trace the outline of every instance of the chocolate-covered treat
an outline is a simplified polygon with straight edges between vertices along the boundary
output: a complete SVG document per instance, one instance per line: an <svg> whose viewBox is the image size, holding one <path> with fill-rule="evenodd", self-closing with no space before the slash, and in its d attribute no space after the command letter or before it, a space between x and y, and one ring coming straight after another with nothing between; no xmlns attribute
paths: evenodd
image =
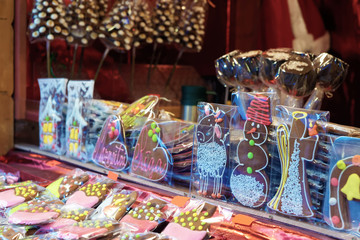
<svg viewBox="0 0 360 240"><path fill-rule="evenodd" d="M108 14L108 15L102 22L99 28L100 30L99 37L108 48L118 48L127 50L131 49L133 41L133 35L132 30L134 26L134 21L131 13L131 9L133 5L132 1L128 0L118 0L114 5L112 9Z"/></svg>
<svg viewBox="0 0 360 240"><path fill-rule="evenodd" d="M175 26L175 19L174 15L175 15L174 1L172 0L157 0L156 2L156 6L154 10L154 13L152 17L154 40L155 42L160 44L167 43L171 43L174 41L175 31L176 31Z"/></svg>
<svg viewBox="0 0 360 240"><path fill-rule="evenodd" d="M258 50L254 50L247 52L241 53L233 57L234 64L235 70L235 76L238 82L238 85L256 90L260 90L263 86L263 85L259 77L259 72L260 62L262 51Z"/></svg>
<svg viewBox="0 0 360 240"><path fill-rule="evenodd" d="M34 42L38 40L48 40L50 41L56 38L63 38L69 35L68 26L65 20L66 11L65 6L62 0L38 0L40 1L35 1L33 9L32 8L31 22L29 26L30 41Z"/></svg>
<svg viewBox="0 0 360 240"><path fill-rule="evenodd" d="M125 214L127 211L136 200L138 196L138 192L134 191L128 194L120 193L113 196L111 204L103 208L103 213L104 213L106 217L119 221Z"/></svg>
<svg viewBox="0 0 360 240"><path fill-rule="evenodd" d="M151 17L150 8L148 2L144 0L137 0L139 1L135 1L134 7L132 12L134 20L134 24L133 33L134 37L133 41L133 45L134 47L138 47L143 44L145 43L150 44L153 42L152 33L153 35L152 21Z"/></svg>
<svg viewBox="0 0 360 240"><path fill-rule="evenodd" d="M89 179L89 178L88 174L84 173L79 175L69 176L67 175L59 178L53 182L49 185L48 185L47 189L58 198L61 199L65 198L72 194L75 191Z"/></svg>
<svg viewBox="0 0 360 240"><path fill-rule="evenodd" d="M240 54L239 50L235 50L231 52L224 55L216 60L215 61L215 67L218 80L224 85L229 86L235 87L239 84L236 83L235 76L235 71L234 62L232 58L235 56Z"/></svg>
<svg viewBox="0 0 360 240"><path fill-rule="evenodd" d="M176 38L176 42L182 47L187 50L199 52L201 51L205 33L205 28L207 5L207 1L193 1L184 11L183 16L180 22L180 27L177 34Z"/></svg>
<svg viewBox="0 0 360 240"><path fill-rule="evenodd" d="M287 94L296 97L303 97L308 96L312 92L315 87L316 83L316 73L312 63L309 58L305 57L300 58L292 59L282 64L279 69L278 73L276 76L276 81L279 88Z"/></svg>
<svg viewBox="0 0 360 240"><path fill-rule="evenodd" d="M282 178L277 192L270 202L268 202L268 207L271 209L286 215L298 217L310 217L314 216L307 177L305 161L311 162L314 160L319 138L315 123L308 122L308 113L300 111L295 111L291 114L292 120L290 128L284 124L280 124L277 129L277 140L278 150L280 153Z"/></svg>
<svg viewBox="0 0 360 240"><path fill-rule="evenodd" d="M70 44L78 44L82 46L87 46L93 41L97 38L97 30L99 22L99 15L98 10L99 6L97 4L96 0L74 0L67 6L67 13L65 19L69 27L69 34L66 38L66 41Z"/></svg>
<svg viewBox="0 0 360 240"><path fill-rule="evenodd" d="M162 233L169 236L174 237L177 239L190 240L201 240L205 238L207 234L207 230L208 230L211 224L205 220L211 218L214 214L216 210L216 206L207 203L203 203L197 207L184 212L180 212L179 216L174 217L173 221L166 227Z"/></svg>
<svg viewBox="0 0 360 240"><path fill-rule="evenodd" d="M72 204L77 204L82 206L91 208L96 206L102 202L106 197L113 183L104 183L98 182L94 184L90 183L85 186L81 188L69 197L69 198L66 202L67 205Z"/></svg>
<svg viewBox="0 0 360 240"><path fill-rule="evenodd" d="M280 66L285 62L290 59L292 55L290 51L286 50L282 51L278 49L272 49L265 52L264 51L261 58L260 71L260 75L261 79L267 86L272 87L276 87L276 84L275 77L277 73Z"/></svg>

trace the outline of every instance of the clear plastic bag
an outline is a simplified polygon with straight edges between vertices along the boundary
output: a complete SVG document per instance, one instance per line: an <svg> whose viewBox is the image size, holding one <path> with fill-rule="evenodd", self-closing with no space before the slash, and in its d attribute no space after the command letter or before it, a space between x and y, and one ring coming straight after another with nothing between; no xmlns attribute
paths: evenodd
<svg viewBox="0 0 360 240"><path fill-rule="evenodd" d="M59 155L65 154L65 116L66 108L65 104L67 79L52 79L38 79L40 90L39 122L39 135L40 141L39 145L40 149L53 152Z"/></svg>

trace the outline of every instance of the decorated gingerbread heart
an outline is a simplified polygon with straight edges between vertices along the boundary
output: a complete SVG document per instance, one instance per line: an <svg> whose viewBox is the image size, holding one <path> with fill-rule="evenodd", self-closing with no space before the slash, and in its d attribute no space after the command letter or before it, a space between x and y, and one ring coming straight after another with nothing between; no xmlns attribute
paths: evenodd
<svg viewBox="0 0 360 240"><path fill-rule="evenodd" d="M129 166L128 156L128 152L127 147L125 141L125 134L123 124L120 116L113 115L108 117L104 125L99 138L96 144L95 149L93 155L93 161L98 164L108 169L117 171L121 171L125 169Z"/></svg>
<svg viewBox="0 0 360 240"><path fill-rule="evenodd" d="M131 172L134 174L153 181L159 181L163 179L167 176L168 170L173 161L171 155L168 151L162 140L162 133L161 124L153 120L149 120L143 127L137 141L134 152L131 167Z"/></svg>

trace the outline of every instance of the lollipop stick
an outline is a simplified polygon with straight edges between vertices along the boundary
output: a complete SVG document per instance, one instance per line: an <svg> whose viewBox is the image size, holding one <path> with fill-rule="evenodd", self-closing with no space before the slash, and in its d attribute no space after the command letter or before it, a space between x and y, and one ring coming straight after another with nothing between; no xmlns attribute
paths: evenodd
<svg viewBox="0 0 360 240"><path fill-rule="evenodd" d="M149 66L148 70L147 81L147 86L149 86L150 82L152 69L152 65L155 59L155 55L157 48L157 42L155 42L153 46L153 49L151 57Z"/></svg>
<svg viewBox="0 0 360 240"><path fill-rule="evenodd" d="M50 55L50 41L46 41L46 46L47 62L47 70L48 78L52 77L51 76L51 70Z"/></svg>
<svg viewBox="0 0 360 240"><path fill-rule="evenodd" d="M324 92L322 88L316 87L313 92L312 94L307 101L304 106L305 109L320 110L322 103L323 98L324 96Z"/></svg>
<svg viewBox="0 0 360 240"><path fill-rule="evenodd" d="M165 88L165 93L166 93L170 84L172 78L174 74L178 63L185 49L183 47L179 52L176 60L171 71L166 83Z"/></svg>
<svg viewBox="0 0 360 240"><path fill-rule="evenodd" d="M78 71L79 77L81 74L82 66L84 54L84 48L81 48L81 51L79 63Z"/></svg>
<svg viewBox="0 0 360 240"><path fill-rule="evenodd" d="M224 104L226 104L228 100L229 94L229 88L226 84L225 86L225 95Z"/></svg>
<svg viewBox="0 0 360 240"><path fill-rule="evenodd" d="M136 53L136 49L134 46L132 50L132 55L131 70L130 85L130 91L132 94L134 82L135 68L135 61Z"/></svg>
<svg viewBox="0 0 360 240"><path fill-rule="evenodd" d="M103 64L105 59L107 56L110 50L111 49L107 48L106 49L103 54L102 58L97 69L96 73L94 77L94 82L96 82L98 75Z"/></svg>
<svg viewBox="0 0 360 240"><path fill-rule="evenodd" d="M75 69L76 57L78 48L78 44L75 44L74 49L73 58L71 72L70 79L72 79L74 74Z"/></svg>

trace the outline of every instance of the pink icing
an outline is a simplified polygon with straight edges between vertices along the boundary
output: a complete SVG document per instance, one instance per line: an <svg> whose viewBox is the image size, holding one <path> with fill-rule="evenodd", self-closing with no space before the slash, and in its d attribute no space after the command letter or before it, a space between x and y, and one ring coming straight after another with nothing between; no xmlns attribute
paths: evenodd
<svg viewBox="0 0 360 240"><path fill-rule="evenodd" d="M55 212L36 212L34 213L30 212L18 211L10 215L9 220L8 218L9 223L16 224L34 225L43 223L47 222L52 219L58 217L59 213Z"/></svg>
<svg viewBox="0 0 360 240"><path fill-rule="evenodd" d="M63 218L59 218L55 220L55 221L48 224L42 227L41 229L46 230L55 230L68 226L70 226L77 222L78 221L76 221L72 219Z"/></svg>
<svg viewBox="0 0 360 240"><path fill-rule="evenodd" d="M190 240L200 240L204 239L206 235L206 231L198 231L194 230L194 231L187 228L183 227L176 223L169 223L162 233L163 234L169 236L177 238L175 239Z"/></svg>
<svg viewBox="0 0 360 240"><path fill-rule="evenodd" d="M82 191L76 191L73 195L72 194L68 200L67 199L66 205L72 204L76 204L80 205L84 207L90 208L97 204L99 200L99 198L95 196L88 196Z"/></svg>
<svg viewBox="0 0 360 240"><path fill-rule="evenodd" d="M14 189L10 189L2 192L0 192L0 208L4 208L14 206L24 202L25 200L25 198L20 196L16 196L15 194L15 190Z"/></svg>
<svg viewBox="0 0 360 240"><path fill-rule="evenodd" d="M336 178L331 178L331 180L330 181L332 186L337 187L338 185L338 179Z"/></svg>
<svg viewBox="0 0 360 240"><path fill-rule="evenodd" d="M146 231L150 231L154 229L158 224L158 223L154 221L144 220L140 220L136 219L129 215L124 216L120 222L127 223L134 226L134 227L138 229L135 233L141 233Z"/></svg>
<svg viewBox="0 0 360 240"><path fill-rule="evenodd" d="M69 226L59 230L58 237L64 239L69 239L67 240L74 239L94 237L105 233L109 231L108 230L107 228L91 228L75 226Z"/></svg>

